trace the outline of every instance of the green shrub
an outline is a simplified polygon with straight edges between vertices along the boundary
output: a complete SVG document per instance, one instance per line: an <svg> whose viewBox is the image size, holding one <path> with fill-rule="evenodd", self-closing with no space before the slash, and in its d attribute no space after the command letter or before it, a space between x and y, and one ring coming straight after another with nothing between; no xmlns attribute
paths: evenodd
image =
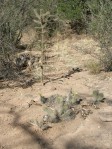
<svg viewBox="0 0 112 149"><path fill-rule="evenodd" d="M70 22L71 29L75 31L79 34L82 30L86 28L86 26L85 15L84 15L86 12L86 5L85 1L79 0L71 0L67 1L63 0L59 0L58 5L58 13L59 13L61 18L69 20Z"/></svg>
<svg viewBox="0 0 112 149"><path fill-rule="evenodd" d="M99 41L100 49L100 53L99 58L100 62L103 67L105 71L112 71L112 1L110 0L105 1L103 0L98 0L100 1L94 0L95 1L89 0L87 3L89 8L91 12L91 22L89 22L89 33L94 36L93 37Z"/></svg>
<svg viewBox="0 0 112 149"><path fill-rule="evenodd" d="M4 1L0 2L0 23L0 55L3 55L2 57L4 58L5 55L5 58L7 57L6 55L9 54L9 56L13 55L16 50L18 44L20 44L20 41L22 37L22 33L25 27L31 23L30 20L30 15L28 15L31 9L31 4L32 0L24 1L22 0L14 1L6 0L8 1Z"/></svg>

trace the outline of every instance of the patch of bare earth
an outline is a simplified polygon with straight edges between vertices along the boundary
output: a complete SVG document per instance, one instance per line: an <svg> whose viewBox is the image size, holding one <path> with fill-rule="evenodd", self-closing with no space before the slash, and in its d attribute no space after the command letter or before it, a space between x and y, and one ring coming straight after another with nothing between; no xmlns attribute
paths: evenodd
<svg viewBox="0 0 112 149"><path fill-rule="evenodd" d="M103 73L96 75L92 75L88 72L84 66L85 61L92 58L90 54L87 51L91 49L97 49L97 43L91 39L87 37L82 37L78 36L77 38L75 37L58 42L52 49L52 52L59 56L55 60L52 66L54 68L50 73L46 72L47 75L52 75L49 77L53 78L54 75L56 79L50 81L43 86L39 83L34 84L33 86L25 89L16 87L12 89L8 88L0 89L0 148L3 149L65 149L112 149L112 143L112 107L112 73ZM39 127L34 125L30 125L29 120L41 119L44 114L43 108L40 104L36 105L29 106L30 101L33 100L40 103L39 98L39 93L47 97L56 94L66 95L71 87L75 93L76 92L83 95L87 98L91 95L93 90L97 89L104 93L105 97L110 100L101 106L100 109L94 110L93 114L89 115L85 121L79 114L75 119L70 121L62 122L56 124L52 124L52 128L42 131ZM80 72L76 72L68 77L60 77L60 74L66 74L69 69L78 67L83 70ZM84 49L88 50L84 53L79 50L84 50Z"/></svg>

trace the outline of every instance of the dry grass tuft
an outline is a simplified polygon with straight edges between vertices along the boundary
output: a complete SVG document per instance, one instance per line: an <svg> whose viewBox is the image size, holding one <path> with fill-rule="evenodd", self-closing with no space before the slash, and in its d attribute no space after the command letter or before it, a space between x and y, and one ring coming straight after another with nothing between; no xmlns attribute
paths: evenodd
<svg viewBox="0 0 112 149"><path fill-rule="evenodd" d="M95 61L89 60L85 65L88 70L89 70L91 74L97 74L101 72L101 68L100 63Z"/></svg>

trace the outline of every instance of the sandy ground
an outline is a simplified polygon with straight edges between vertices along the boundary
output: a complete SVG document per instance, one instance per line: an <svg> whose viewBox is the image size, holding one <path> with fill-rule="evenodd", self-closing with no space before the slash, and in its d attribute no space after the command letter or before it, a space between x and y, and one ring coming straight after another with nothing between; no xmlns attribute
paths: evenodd
<svg viewBox="0 0 112 149"><path fill-rule="evenodd" d="M34 84L33 86L25 89L17 87L13 88L8 88L0 89L0 148L3 149L64 149L111 149L112 147L112 102L111 104L112 98L112 73L105 73L103 72L99 74L95 75L91 75L83 66L85 60L90 59L89 55L76 50L83 43L84 48L89 47L89 49L97 45L92 42L92 40L85 37L80 39L77 39L72 37L72 39L68 40L60 45L63 49L67 49L65 53L61 53L62 59L70 53L70 57L73 62L72 66L76 67L76 66L84 68L81 72L75 72L71 77L67 78L63 78L55 80L56 81L48 82L44 87L39 83ZM99 91L103 92L106 98L110 99L110 103L104 104L101 108L97 110L85 120L79 115L73 120L66 122L62 122L55 124L53 124L51 128L47 130L43 131L37 126L33 126L29 124L30 120L40 119L44 114L42 106L36 105L28 106L28 103L32 100L39 102L39 93L47 97L51 95L57 94L66 95L71 87L75 93L83 94L85 97L89 97L94 89L98 89ZM65 62L60 67L59 63L55 63L55 67L62 69L66 65L66 69L71 66L71 63ZM66 48L62 45L69 44ZM109 117L109 121L103 120ZM107 114L103 114L103 118L101 117L103 112Z"/></svg>

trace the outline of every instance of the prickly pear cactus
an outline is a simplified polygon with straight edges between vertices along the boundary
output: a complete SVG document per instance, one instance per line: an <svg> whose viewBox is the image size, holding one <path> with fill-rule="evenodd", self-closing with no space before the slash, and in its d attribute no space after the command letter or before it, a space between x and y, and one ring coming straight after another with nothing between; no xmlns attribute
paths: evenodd
<svg viewBox="0 0 112 149"><path fill-rule="evenodd" d="M48 121L52 123L56 123L60 121L60 113L55 109L47 108L47 106L44 110L47 114L49 118Z"/></svg>
<svg viewBox="0 0 112 149"><path fill-rule="evenodd" d="M61 121L67 121L73 119L78 115L76 114L81 114L81 115L85 120L91 113L92 115L93 111L92 105L93 106L96 108L94 109L98 109L100 104L96 104L102 102L103 102L105 98L104 97L103 93L100 93L98 90L94 90L92 94L93 101L91 98L91 101L87 100L83 97L83 98L76 93L73 92L71 88L67 96L63 96L56 94L58 95L53 95L48 98L44 97L45 96L40 95L40 100L42 103L44 108L45 114L40 122L39 122L36 120L32 122L31 120L30 124L37 125L43 130L45 130L52 127L52 125L51 123L57 123ZM50 123L51 125L49 125Z"/></svg>
<svg viewBox="0 0 112 149"><path fill-rule="evenodd" d="M45 103L48 107L44 109L46 112L48 116L49 114L50 119L48 120L54 123L57 122L58 122L62 120L69 120L75 118L77 112L76 111L74 112L72 107L76 108L74 107L78 104L80 104L81 100L80 102L80 98L78 94L73 93L72 89L71 88L67 96L63 97L65 96L58 95L54 95L48 98L47 102Z"/></svg>
<svg viewBox="0 0 112 149"><path fill-rule="evenodd" d="M76 93L73 92L72 89L71 89L67 97L66 96L65 104L69 104L67 105L71 106L75 105L80 104L81 100L82 100L80 96Z"/></svg>
<svg viewBox="0 0 112 149"><path fill-rule="evenodd" d="M93 96L92 94L94 102L97 103L105 101L104 100L104 94L99 92L99 90L94 90L93 92Z"/></svg>

